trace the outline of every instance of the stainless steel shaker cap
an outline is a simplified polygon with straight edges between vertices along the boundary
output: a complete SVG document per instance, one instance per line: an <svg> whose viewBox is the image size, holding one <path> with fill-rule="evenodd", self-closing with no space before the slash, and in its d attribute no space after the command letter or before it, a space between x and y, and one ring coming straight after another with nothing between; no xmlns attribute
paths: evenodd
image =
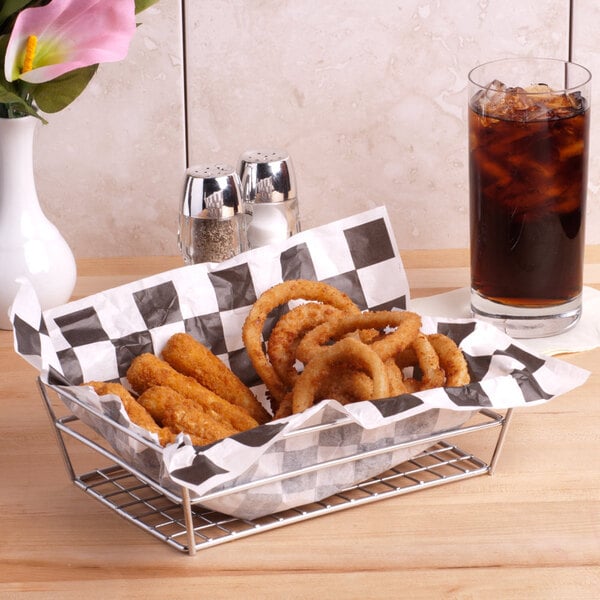
<svg viewBox="0 0 600 600"><path fill-rule="evenodd" d="M239 174L241 182L242 192L245 202L260 203L278 203L296 198L296 182L292 162L287 152L278 150L251 150L241 154Z"/></svg>
<svg viewBox="0 0 600 600"><path fill-rule="evenodd" d="M207 164L194 166L187 168L181 214L189 217L210 219L229 218L242 211L242 199L240 179L234 167L226 164Z"/></svg>

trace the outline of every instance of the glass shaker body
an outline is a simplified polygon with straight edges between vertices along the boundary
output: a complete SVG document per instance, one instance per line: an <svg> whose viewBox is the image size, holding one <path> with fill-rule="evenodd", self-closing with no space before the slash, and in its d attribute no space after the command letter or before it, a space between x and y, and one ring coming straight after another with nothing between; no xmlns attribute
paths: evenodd
<svg viewBox="0 0 600 600"><path fill-rule="evenodd" d="M228 259L247 249L246 224L247 218L243 211L240 179L232 166L220 165L198 165L187 170L183 197L179 214L179 224L178 241L180 251L186 264L194 264L202 262L220 262Z"/></svg>
<svg viewBox="0 0 600 600"><path fill-rule="evenodd" d="M271 203L255 202L245 204L245 210L248 217L247 238L249 249L283 241L296 233L300 231L298 203L297 197L283 202Z"/></svg>
<svg viewBox="0 0 600 600"><path fill-rule="evenodd" d="M241 156L239 169L245 213L249 216L247 231L248 247L254 248L283 241L301 230L298 199L297 198L295 177L291 160L286 152L275 150L255 150L246 152Z"/></svg>

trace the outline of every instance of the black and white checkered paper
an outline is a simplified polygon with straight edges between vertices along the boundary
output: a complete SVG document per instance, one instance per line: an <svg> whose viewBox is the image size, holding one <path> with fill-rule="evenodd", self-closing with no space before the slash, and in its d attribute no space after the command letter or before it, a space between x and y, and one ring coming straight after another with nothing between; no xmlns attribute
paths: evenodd
<svg viewBox="0 0 600 600"><path fill-rule="evenodd" d="M315 501L379 473L421 451L421 446L366 456L371 451L460 426L482 407L501 409L542 403L582 385L590 373L561 361L532 354L493 327L477 321L423 318L423 331L445 333L459 343L467 359L473 383L461 389L437 389L388 399L342 406L334 401L323 401L303 413L275 421L202 448L193 447L183 434L177 442L162 450L153 435L131 423L119 400L113 396L98 397L93 391L78 384L89 380L119 381L127 386L125 375L132 358L147 351L158 355L172 334L186 331L208 346L265 402L264 387L253 370L241 338L242 325L253 303L264 290L284 280L302 278L327 282L347 293L362 309L405 309L409 298L408 283L385 208L379 208L298 234L283 243L253 250L223 263L186 266L115 288L41 313L33 288L24 281L12 309L16 351L39 370L43 381L56 388L71 411L105 437L127 463L169 488L182 484L208 507L242 518L252 518ZM365 458L327 467L329 461L365 452ZM274 313L265 326L265 340L279 315ZM288 477L282 476L307 467L309 472ZM342 419L341 426L314 428ZM246 484L268 478L264 485L251 487Z"/></svg>

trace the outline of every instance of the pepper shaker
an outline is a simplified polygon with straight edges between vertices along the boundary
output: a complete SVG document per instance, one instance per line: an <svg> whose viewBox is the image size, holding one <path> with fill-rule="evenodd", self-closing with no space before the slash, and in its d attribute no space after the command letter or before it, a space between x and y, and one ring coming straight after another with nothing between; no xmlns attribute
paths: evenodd
<svg viewBox="0 0 600 600"><path fill-rule="evenodd" d="M239 173L245 212L250 218L247 229L248 247L254 248L282 241L300 231L300 222L295 177L291 159L285 151L275 150L252 150L242 153L240 160Z"/></svg>
<svg viewBox="0 0 600 600"><path fill-rule="evenodd" d="M180 210L178 240L180 250L187 265L203 262L220 262L230 258L247 249L245 216L243 209L241 186L238 174L232 166L223 164L193 166L187 169L183 197Z"/></svg>

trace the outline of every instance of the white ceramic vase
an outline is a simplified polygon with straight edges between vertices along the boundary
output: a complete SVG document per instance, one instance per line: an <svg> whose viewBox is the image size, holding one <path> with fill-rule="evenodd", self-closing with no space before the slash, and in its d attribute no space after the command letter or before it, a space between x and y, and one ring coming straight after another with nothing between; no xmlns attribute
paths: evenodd
<svg viewBox="0 0 600 600"><path fill-rule="evenodd" d="M40 206L35 185L33 163L33 145L34 133L38 120L34 117L0 118L0 329L13 329L7 314L18 289L17 278L24 277L30 280L37 294L42 310L62 304L68 301L73 291L76 279L76 265L72 251L55 226L47 219Z"/></svg>

